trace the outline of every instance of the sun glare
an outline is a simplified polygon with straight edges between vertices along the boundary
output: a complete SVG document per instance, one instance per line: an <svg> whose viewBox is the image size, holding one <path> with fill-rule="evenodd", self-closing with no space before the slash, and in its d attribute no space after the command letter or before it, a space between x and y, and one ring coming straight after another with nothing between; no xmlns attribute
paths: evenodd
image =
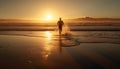
<svg viewBox="0 0 120 69"><path fill-rule="evenodd" d="M52 20L53 20L53 18L52 14L47 14L45 18L45 20L49 21Z"/></svg>
<svg viewBox="0 0 120 69"><path fill-rule="evenodd" d="M42 19L44 21L53 21L54 19L54 15L51 13L47 13L46 15L45 13Z"/></svg>

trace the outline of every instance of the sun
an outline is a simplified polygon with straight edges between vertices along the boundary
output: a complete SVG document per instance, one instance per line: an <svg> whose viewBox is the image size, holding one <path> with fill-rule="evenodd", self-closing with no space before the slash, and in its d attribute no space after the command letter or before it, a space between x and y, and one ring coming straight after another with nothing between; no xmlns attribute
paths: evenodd
<svg viewBox="0 0 120 69"><path fill-rule="evenodd" d="M45 12L41 13L39 17L38 18L39 21L42 22L48 22L46 23L51 22L55 22L57 20L57 16L56 12L51 11L53 12L50 11Z"/></svg>
<svg viewBox="0 0 120 69"><path fill-rule="evenodd" d="M45 18L46 21L50 21L53 20L53 15L51 14L47 14Z"/></svg>
<svg viewBox="0 0 120 69"><path fill-rule="evenodd" d="M51 13L47 13L46 15L45 13L42 19L44 21L53 21L54 19L54 15Z"/></svg>

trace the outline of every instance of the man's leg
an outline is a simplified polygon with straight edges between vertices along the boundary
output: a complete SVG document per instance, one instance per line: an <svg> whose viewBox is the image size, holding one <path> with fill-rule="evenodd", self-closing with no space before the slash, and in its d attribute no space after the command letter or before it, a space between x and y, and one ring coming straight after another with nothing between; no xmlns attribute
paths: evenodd
<svg viewBox="0 0 120 69"><path fill-rule="evenodd" d="M59 33L61 36L62 31L62 27L59 27Z"/></svg>

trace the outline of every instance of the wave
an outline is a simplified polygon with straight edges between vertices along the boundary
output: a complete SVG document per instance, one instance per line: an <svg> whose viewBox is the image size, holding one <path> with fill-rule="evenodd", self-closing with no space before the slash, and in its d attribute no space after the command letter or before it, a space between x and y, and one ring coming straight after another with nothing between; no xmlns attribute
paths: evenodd
<svg viewBox="0 0 120 69"><path fill-rule="evenodd" d="M0 31L52 31L57 30L57 27L55 26L41 26L43 27L39 26L1 26L0 29ZM120 31L120 26L68 26L69 30L74 31Z"/></svg>

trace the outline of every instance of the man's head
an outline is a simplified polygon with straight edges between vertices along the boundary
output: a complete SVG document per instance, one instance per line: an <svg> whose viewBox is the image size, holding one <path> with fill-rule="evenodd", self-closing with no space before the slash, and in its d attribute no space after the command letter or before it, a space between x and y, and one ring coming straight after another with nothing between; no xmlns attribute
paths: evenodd
<svg viewBox="0 0 120 69"><path fill-rule="evenodd" d="M61 22L61 17L59 19Z"/></svg>

